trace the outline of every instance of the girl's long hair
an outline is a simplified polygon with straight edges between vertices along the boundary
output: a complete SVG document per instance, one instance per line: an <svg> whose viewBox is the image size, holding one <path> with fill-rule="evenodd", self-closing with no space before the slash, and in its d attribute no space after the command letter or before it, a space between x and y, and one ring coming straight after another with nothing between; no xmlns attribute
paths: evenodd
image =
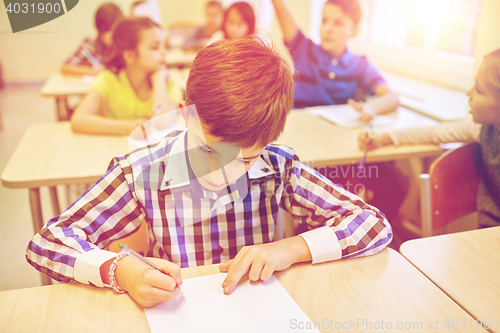
<svg viewBox="0 0 500 333"><path fill-rule="evenodd" d="M145 17L134 17L132 18L123 18L114 29L112 39L112 43L104 58L103 64L104 64L106 68L117 74L121 69L125 68L126 64L122 54L126 51L136 50L141 38L141 32L150 28L161 27L149 18Z"/></svg>
<svg viewBox="0 0 500 333"><path fill-rule="evenodd" d="M237 10L240 14L248 26L248 30L247 34L250 35L254 34L255 30L256 22L254 11L250 4L243 2L236 2L229 7L225 10L224 15L223 25L222 25L225 37L225 39L229 39L227 32L225 30L225 25L228 18L229 12L233 9Z"/></svg>

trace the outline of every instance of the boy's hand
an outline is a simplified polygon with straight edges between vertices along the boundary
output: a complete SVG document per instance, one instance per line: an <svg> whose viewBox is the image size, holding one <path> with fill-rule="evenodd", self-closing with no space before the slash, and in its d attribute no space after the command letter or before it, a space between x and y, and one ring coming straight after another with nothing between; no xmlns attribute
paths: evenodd
<svg viewBox="0 0 500 333"><path fill-rule="evenodd" d="M369 122L373 120L375 118L376 114L375 110L368 104L364 102L358 102L352 99L348 99L347 104L351 105L356 111L360 113L360 118L359 116L358 120L364 122Z"/></svg>
<svg viewBox="0 0 500 333"><path fill-rule="evenodd" d="M371 150L384 145L388 145L392 144L392 141L387 133L376 133L372 132L370 136L367 130L361 130L358 136L358 141L359 149L363 151L368 144L368 150Z"/></svg>
<svg viewBox="0 0 500 333"><path fill-rule="evenodd" d="M266 281L272 276L275 271L285 270L294 263L312 260L310 252L306 242L300 236L296 236L278 241L264 244L243 247L236 256L235 258L224 263L219 266L220 271L228 273L222 285L225 294L229 296L242 277L250 270L249 277L250 281L256 281L261 280Z"/></svg>
<svg viewBox="0 0 500 333"><path fill-rule="evenodd" d="M117 283L122 289L126 290L137 303L143 307L151 307L163 302L170 301L179 294L182 283L179 266L166 260L153 258L147 258L163 269L164 273L155 270L131 257L125 257L118 262L116 269L116 279Z"/></svg>

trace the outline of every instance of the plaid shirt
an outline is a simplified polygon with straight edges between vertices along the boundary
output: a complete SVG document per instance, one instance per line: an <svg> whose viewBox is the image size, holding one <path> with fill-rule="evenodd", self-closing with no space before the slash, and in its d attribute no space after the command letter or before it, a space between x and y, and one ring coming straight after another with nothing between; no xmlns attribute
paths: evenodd
<svg viewBox="0 0 500 333"><path fill-rule="evenodd" d="M102 63L104 55L106 51L106 46L100 42L97 38L93 38L87 37L83 41L78 48L74 54L65 61L66 64L70 64L78 66L93 66L84 54L83 50L86 50L96 58L96 60Z"/></svg>
<svg viewBox="0 0 500 333"><path fill-rule="evenodd" d="M392 230L384 216L375 208L365 203L358 197L336 185L300 161L293 150L284 146L268 145L252 168L235 185L227 187L227 193L218 197L216 193L202 188L191 176L186 149L186 131L171 134L155 145L138 149L124 156L115 158L106 174L89 189L60 216L52 218L28 245L27 259L30 264L59 281L78 281L103 287L99 272L100 265L117 254L103 250L112 241L125 237L138 229L144 219L147 223L150 245L149 255L169 260L183 267L221 263L234 257L243 246L269 242L273 239L279 207L288 210L298 222L306 224L310 230L301 235L309 246L314 263L344 258L373 254L383 249L392 240Z"/></svg>

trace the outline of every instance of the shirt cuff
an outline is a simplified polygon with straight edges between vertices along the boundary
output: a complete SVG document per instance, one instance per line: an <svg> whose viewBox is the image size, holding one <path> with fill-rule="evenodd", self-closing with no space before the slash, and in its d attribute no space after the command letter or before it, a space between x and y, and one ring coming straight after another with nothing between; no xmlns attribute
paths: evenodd
<svg viewBox="0 0 500 333"><path fill-rule="evenodd" d="M74 276L75 280L81 283L86 284L90 284L94 285L98 287L103 287L105 286L101 278L100 269L101 265L107 261L116 257L117 253L112 252L103 250L99 250L95 249L82 254L76 259L74 269Z"/></svg>
<svg viewBox="0 0 500 333"><path fill-rule="evenodd" d="M304 240L307 244L311 253L312 259L313 264L329 261L341 259L342 255L340 244L336 235L334 231L329 227L326 226L308 231L301 234L300 235Z"/></svg>

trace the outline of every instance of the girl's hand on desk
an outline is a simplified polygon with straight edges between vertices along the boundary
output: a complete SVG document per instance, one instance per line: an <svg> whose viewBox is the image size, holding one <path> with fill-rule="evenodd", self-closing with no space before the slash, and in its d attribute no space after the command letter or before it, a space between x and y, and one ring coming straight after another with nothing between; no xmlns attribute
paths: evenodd
<svg viewBox="0 0 500 333"><path fill-rule="evenodd" d="M271 278L274 272L285 270L293 264L298 262L311 261L312 259L307 243L300 236L296 236L269 243L243 247L238 253L235 258L224 263L219 266L220 271L228 273L222 285L225 294L229 296L243 276L250 270L248 278L252 281L257 281L259 280L266 281Z"/></svg>
<svg viewBox="0 0 500 333"><path fill-rule="evenodd" d="M359 149L363 151L367 145L369 150L377 148L381 146L388 145L392 144L392 141L387 133L372 133L370 136L368 130L361 130L358 136L358 141Z"/></svg>
<svg viewBox="0 0 500 333"><path fill-rule="evenodd" d="M169 301L176 297L179 293L182 282L179 266L166 260L153 258L146 258L163 269L165 273L155 270L131 257L125 257L118 262L116 270L116 277L117 283L122 289L126 290L135 301L143 307L151 307L163 302Z"/></svg>

